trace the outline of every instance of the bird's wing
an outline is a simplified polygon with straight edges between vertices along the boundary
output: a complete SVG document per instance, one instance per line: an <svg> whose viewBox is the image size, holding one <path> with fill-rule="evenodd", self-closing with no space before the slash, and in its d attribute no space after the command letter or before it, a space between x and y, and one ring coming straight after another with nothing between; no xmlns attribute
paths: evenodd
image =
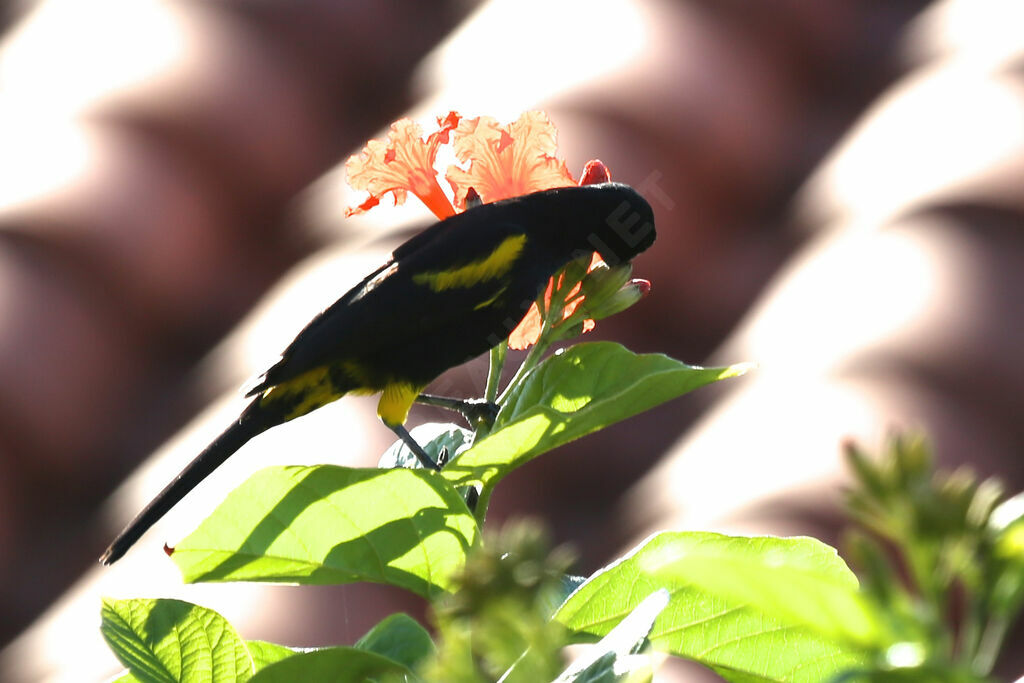
<svg viewBox="0 0 1024 683"><path fill-rule="evenodd" d="M363 295L375 287L374 283L381 281L394 271L395 262L392 258L372 272L333 303L314 317L297 335L281 354L280 359L245 387L244 396L250 397L260 393L274 385L298 375L314 366L306 367L295 372L289 371L289 366L298 369L296 364L289 362L295 353L306 345L308 339L324 336L319 330L351 304L352 300Z"/></svg>
<svg viewBox="0 0 1024 683"><path fill-rule="evenodd" d="M443 222L430 228L439 239L426 240L414 236L419 248L410 250L408 242L395 251L396 258L375 271L309 323L283 353L280 361L266 372L262 381L250 391L250 395L329 363L344 362L357 365L372 358L375 370L391 357L399 377L403 377L399 368L411 364L431 367L430 359L409 358L409 354L435 353L438 343L475 351L483 342L465 336L488 337L479 326L491 307L501 305L504 293L519 297L512 312L517 322L526 311L518 305L532 299L548 274L535 272L526 262L528 232L514 224L492 225L482 231L436 231Z"/></svg>

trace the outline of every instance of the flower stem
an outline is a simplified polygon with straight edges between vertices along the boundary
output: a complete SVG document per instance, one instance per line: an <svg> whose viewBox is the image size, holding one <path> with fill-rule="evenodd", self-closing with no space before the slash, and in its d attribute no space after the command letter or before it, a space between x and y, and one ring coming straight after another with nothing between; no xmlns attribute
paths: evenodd
<svg viewBox="0 0 1024 683"><path fill-rule="evenodd" d="M481 488L477 502L473 512L478 528L483 529L491 495L494 487L485 485Z"/></svg>
<svg viewBox="0 0 1024 683"><path fill-rule="evenodd" d="M502 373L507 353L507 344L503 342L489 350L489 368L484 393L484 400L488 403L495 404ZM493 425L485 421L480 421L475 424L474 443L486 437L489 433Z"/></svg>
<svg viewBox="0 0 1024 683"><path fill-rule="evenodd" d="M489 362L489 368L484 395L485 400L492 403L496 400L502 372L507 354L507 343L503 342L490 349Z"/></svg>
<svg viewBox="0 0 1024 683"><path fill-rule="evenodd" d="M503 405L512 391L542 359L551 346L565 335L556 326L562 319L565 306L565 294L579 282L578 278L568 283L562 281L559 286L555 286L550 297L550 305L543 294L538 298L537 303L542 322L538 337L500 396L498 394L500 379L507 353L507 345L503 343L490 350L490 363L484 396L487 401ZM482 529L493 487L484 485L481 489L474 512L477 523ZM474 436L474 444L489 434L490 426L479 425ZM556 282L565 279L556 274Z"/></svg>
<svg viewBox="0 0 1024 683"><path fill-rule="evenodd" d="M499 405L503 404L514 387L517 386L533 367L537 365L543 355L549 347L551 342L545 339L545 334L549 328L548 321L545 319L542 325L541 333L537 341L529 350L526 357L497 401Z"/></svg>

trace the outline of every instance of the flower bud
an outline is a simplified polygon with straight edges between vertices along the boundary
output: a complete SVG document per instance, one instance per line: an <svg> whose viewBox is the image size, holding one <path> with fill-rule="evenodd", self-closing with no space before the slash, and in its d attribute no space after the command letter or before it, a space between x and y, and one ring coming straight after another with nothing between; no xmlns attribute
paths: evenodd
<svg viewBox="0 0 1024 683"><path fill-rule="evenodd" d="M602 262L583 278L581 292L585 296L592 306L599 306L601 302L617 293L629 280L632 274L632 264L626 263L611 267Z"/></svg>
<svg viewBox="0 0 1024 683"><path fill-rule="evenodd" d="M586 163L578 184L581 186L586 185L604 183L611 181L611 176L610 171L604 163L597 159L592 159Z"/></svg>
<svg viewBox="0 0 1024 683"><path fill-rule="evenodd" d="M588 299L584 304L587 316L594 320L604 319L627 309L636 303L650 292L651 286L649 281L641 279L632 279L612 295L603 301L593 301L593 307L586 305L592 302Z"/></svg>

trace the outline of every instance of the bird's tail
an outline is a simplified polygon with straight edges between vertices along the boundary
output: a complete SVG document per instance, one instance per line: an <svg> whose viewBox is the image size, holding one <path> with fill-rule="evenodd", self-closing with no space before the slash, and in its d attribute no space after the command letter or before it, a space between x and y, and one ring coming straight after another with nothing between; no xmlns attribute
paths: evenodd
<svg viewBox="0 0 1024 683"><path fill-rule="evenodd" d="M280 422L271 412L261 408L258 397L248 405L239 418L208 446L134 518L115 539L100 558L102 564L109 565L120 559L131 546L154 524L205 478L252 438Z"/></svg>

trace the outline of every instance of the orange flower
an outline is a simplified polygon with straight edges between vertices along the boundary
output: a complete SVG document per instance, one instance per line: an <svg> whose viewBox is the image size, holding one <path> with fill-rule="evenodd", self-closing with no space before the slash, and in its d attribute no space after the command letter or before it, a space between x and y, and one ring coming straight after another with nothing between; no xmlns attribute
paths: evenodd
<svg viewBox="0 0 1024 683"><path fill-rule="evenodd" d="M486 203L552 188L570 186L575 184L564 162L554 157L557 131L544 112L523 113L518 120L506 126L501 126L491 116L462 120L455 132L454 151L459 161L470 164L467 171L453 165L448 168L446 177L455 192L455 207L464 210L465 194L472 186Z"/></svg>
<svg viewBox="0 0 1024 683"><path fill-rule="evenodd" d="M360 153L349 158L345 165L349 183L353 188L366 190L371 194L361 205L345 210L348 216L367 211L377 205L385 194L392 193L396 205L404 202L408 191L414 193L441 220L465 209L467 194L473 189L485 203L552 188L570 186L575 183L564 162L555 157L557 131L544 112L525 112L513 123L503 126L491 117L463 118L456 112L437 118L438 130L423 139L421 126L408 119L402 119L392 124L386 141L371 140ZM509 338L510 348L524 349L537 342L542 324L540 312L535 302ZM440 145L449 143L449 134L454 131L453 152L459 161L468 165L465 170L454 165L448 167L446 178L454 193L454 207L441 188L434 165ZM608 168L594 159L585 166L579 185L606 182L609 178ZM563 319L568 318L583 301L578 282L565 296ZM545 308L550 309L553 292L561 289L562 279L560 275L557 288L553 277L545 290ZM593 320L584 321L584 332L593 329ZM588 271L600 261L595 253Z"/></svg>
<svg viewBox="0 0 1024 683"><path fill-rule="evenodd" d="M423 141L421 126L405 117L393 123L387 141L370 140L360 153L349 158L345 166L349 184L354 188L367 190L371 196L357 207L346 209L346 216L364 212L377 205L386 193L392 193L396 206L404 203L407 192L413 192L440 220L455 214L454 210L437 181L437 173L434 167L439 145L448 143L449 133L458 125L460 117L453 111L446 116L437 118L439 129Z"/></svg>

